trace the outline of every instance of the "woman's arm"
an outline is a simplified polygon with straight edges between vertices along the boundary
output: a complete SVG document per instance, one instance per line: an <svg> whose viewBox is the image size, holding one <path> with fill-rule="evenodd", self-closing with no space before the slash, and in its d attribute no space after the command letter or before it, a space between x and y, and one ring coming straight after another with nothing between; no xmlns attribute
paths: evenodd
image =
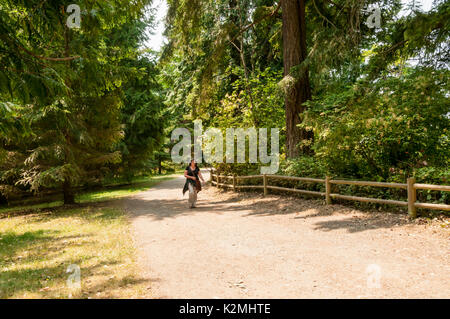
<svg viewBox="0 0 450 319"><path fill-rule="evenodd" d="M199 176L203 183L205 183L204 179L199 169L198 176Z"/></svg>
<svg viewBox="0 0 450 319"><path fill-rule="evenodd" d="M195 180L195 177L191 176L188 175L188 170L185 170L184 174L184 178L185 176L186 178Z"/></svg>

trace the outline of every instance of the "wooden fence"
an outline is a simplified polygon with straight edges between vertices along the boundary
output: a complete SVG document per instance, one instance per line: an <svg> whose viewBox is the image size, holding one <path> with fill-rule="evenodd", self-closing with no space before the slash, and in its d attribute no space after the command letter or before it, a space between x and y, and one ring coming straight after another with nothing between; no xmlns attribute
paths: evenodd
<svg viewBox="0 0 450 319"><path fill-rule="evenodd" d="M411 218L416 218L417 214L417 208L421 208L450 211L450 205L426 203L417 202L416 197L416 190L420 189L423 190L450 191L450 186L441 185L417 184L415 178L408 178L406 184L398 183L373 182L369 181L334 180L329 178L328 176L324 179L275 175L228 176L215 174L211 169L211 184L220 187L226 187L234 190L241 189L262 189L267 196L269 190L275 190L293 192L307 195L320 196L324 197L327 204L331 204L333 199L342 199L346 200L403 206L408 207L408 213ZM364 197L343 195L331 192L331 187L333 184L381 187L403 189L407 189L407 201L392 200ZM269 179L288 180L315 183L325 183L325 192L312 191L299 189L282 187L269 185ZM262 185L237 185L237 181L249 179L259 179L262 178ZM232 180L232 183L224 183L223 180Z"/></svg>

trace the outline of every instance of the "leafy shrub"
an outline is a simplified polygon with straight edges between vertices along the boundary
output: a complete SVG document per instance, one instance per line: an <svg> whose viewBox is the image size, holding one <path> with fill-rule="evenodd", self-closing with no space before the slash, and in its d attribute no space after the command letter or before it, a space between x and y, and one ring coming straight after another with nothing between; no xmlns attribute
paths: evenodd
<svg viewBox="0 0 450 319"><path fill-rule="evenodd" d="M304 127L314 127L315 137L314 151L319 158L323 159L329 171L348 178L357 178L377 180L386 180L393 172L402 172L404 176L411 175L414 170L428 166L447 167L450 160L450 108L448 100L449 85L447 80L450 72L443 70L432 70L425 68L408 69L401 74L390 74L374 81L364 79L352 85L344 84L334 92L324 92L309 103Z"/></svg>
<svg viewBox="0 0 450 319"><path fill-rule="evenodd" d="M327 175L327 171L325 163L319 158L310 156L304 156L294 159L290 159L283 161L281 167L281 171L284 175L306 177L323 178Z"/></svg>

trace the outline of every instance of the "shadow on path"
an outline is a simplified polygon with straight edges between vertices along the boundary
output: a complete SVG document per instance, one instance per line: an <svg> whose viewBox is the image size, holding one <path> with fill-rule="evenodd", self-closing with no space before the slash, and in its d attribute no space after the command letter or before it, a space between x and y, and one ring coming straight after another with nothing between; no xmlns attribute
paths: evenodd
<svg viewBox="0 0 450 319"><path fill-rule="evenodd" d="M125 207L134 217L149 217L155 220L162 220L166 218L175 218L179 216L194 215L203 213L222 214L233 212L240 213L241 217L264 217L278 215L285 215L295 219L310 219L328 216L327 220L319 221L313 225L315 230L330 231L344 229L351 233L381 228L388 228L411 223L404 214L382 213L375 211L361 211L354 208L340 205L326 206L321 200L271 194L266 197L256 192L243 192L235 193L207 186L198 195L199 201L196 209L188 209L187 198L188 194L182 195L182 189L185 179L181 177L176 179L163 182L151 189L125 200Z"/></svg>

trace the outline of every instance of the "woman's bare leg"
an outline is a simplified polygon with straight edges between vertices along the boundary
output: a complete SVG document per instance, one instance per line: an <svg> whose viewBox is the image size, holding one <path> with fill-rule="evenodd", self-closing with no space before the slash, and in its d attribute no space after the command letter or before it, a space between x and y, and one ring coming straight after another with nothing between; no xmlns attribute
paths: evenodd
<svg viewBox="0 0 450 319"><path fill-rule="evenodd" d="M196 200L197 196L196 191L192 184L190 182L188 186L189 190L189 197L188 201L189 205L189 208L191 208L195 207Z"/></svg>
<svg viewBox="0 0 450 319"><path fill-rule="evenodd" d="M197 197L197 191L194 187L194 191L193 202L192 207L196 207Z"/></svg>

